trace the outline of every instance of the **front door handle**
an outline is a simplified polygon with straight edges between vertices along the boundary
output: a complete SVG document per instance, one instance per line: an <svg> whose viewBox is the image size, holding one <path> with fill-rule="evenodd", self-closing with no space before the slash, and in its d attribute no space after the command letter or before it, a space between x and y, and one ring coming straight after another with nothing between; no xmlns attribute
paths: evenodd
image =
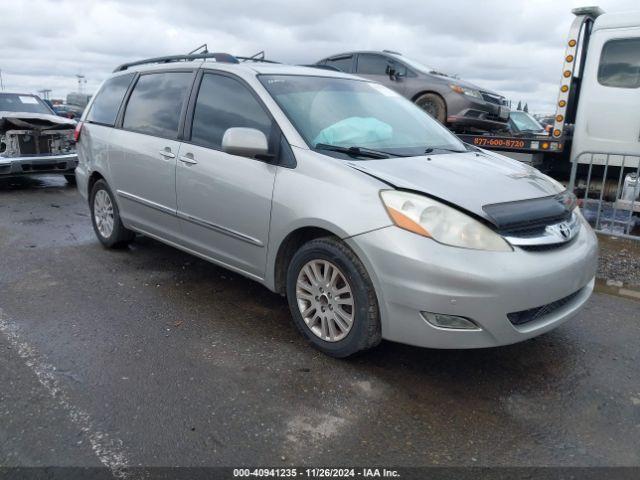
<svg viewBox="0 0 640 480"><path fill-rule="evenodd" d="M187 155L182 155L178 157L178 160L186 164L197 164L198 162L194 159L193 154L189 153L185 154Z"/></svg>
<svg viewBox="0 0 640 480"><path fill-rule="evenodd" d="M167 158L175 158L176 156L175 154L171 152L169 148L168 147L163 150L159 151L159 154L164 157Z"/></svg>

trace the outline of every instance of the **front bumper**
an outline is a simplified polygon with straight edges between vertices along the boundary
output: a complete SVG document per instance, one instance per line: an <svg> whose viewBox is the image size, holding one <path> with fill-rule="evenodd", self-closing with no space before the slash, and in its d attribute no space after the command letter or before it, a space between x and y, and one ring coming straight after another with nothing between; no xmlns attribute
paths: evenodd
<svg viewBox="0 0 640 480"><path fill-rule="evenodd" d="M453 93L448 96L447 101L448 112L447 121L455 130L463 131L470 130L477 130L490 131L503 130L507 128L509 116L508 106L495 104L481 99L467 96L461 94Z"/></svg>
<svg viewBox="0 0 640 480"><path fill-rule="evenodd" d="M592 293L597 263L597 239L591 229L583 227L578 235L567 245L553 250L541 251L528 251L515 247L514 252L486 252L450 247L395 227L388 227L347 239L349 244L364 262L376 288L382 317L382 334L385 339L423 347L440 348L482 348L516 343L549 331L578 313ZM472 319L481 330L458 330L439 328L428 323L421 315L422 311L466 317ZM544 306L550 304L559 306L531 321L520 325L511 324L507 314ZM567 302L556 302L572 295Z"/></svg>
<svg viewBox="0 0 640 480"><path fill-rule="evenodd" d="M37 155L17 157L4 157L0 156L0 178L7 177L34 174L48 174L52 173L67 174L73 174L74 170L78 163L77 153L71 153L60 155Z"/></svg>

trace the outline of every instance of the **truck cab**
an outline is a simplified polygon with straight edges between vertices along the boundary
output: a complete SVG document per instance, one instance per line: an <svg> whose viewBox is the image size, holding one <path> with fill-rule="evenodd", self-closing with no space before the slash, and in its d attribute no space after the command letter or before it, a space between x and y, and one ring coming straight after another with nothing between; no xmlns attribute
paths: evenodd
<svg viewBox="0 0 640 480"><path fill-rule="evenodd" d="M640 155L640 12L632 13L601 14L596 17L590 35L580 86L580 94L577 107L571 152L571 160L580 163L586 163L590 161L588 153L609 153L617 156L623 154ZM620 165L621 159L613 156L610 165Z"/></svg>

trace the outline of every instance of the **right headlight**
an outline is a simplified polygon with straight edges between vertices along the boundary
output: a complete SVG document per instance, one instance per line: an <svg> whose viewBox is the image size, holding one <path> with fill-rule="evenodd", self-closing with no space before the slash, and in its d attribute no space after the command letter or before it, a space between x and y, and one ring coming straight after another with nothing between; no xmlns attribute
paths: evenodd
<svg viewBox="0 0 640 480"><path fill-rule="evenodd" d="M509 243L501 236L477 220L451 207L425 196L396 190L385 190L380 193L382 201L393 222L399 227L417 234L431 238L441 243L452 246L479 250L505 252L513 250Z"/></svg>
<svg viewBox="0 0 640 480"><path fill-rule="evenodd" d="M450 87L455 92L480 99L484 98L483 97L481 93L477 90L476 90L458 85L454 84L451 84Z"/></svg>

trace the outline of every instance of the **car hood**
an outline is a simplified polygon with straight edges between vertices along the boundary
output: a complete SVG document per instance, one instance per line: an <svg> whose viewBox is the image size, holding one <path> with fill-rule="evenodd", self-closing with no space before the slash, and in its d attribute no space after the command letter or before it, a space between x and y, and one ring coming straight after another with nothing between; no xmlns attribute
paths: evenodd
<svg viewBox="0 0 640 480"><path fill-rule="evenodd" d="M462 208L495 224L495 218L488 215L483 207L491 205L555 196L564 190L563 186L532 167L500 155L482 151L483 152L455 153L425 156L356 161L348 162L351 167L376 178L397 188L420 192Z"/></svg>
<svg viewBox="0 0 640 480"><path fill-rule="evenodd" d="M74 128L76 124L74 120L62 117L52 114L45 114L25 112L0 111L0 131L5 131L11 129L33 129L37 130L50 129L57 129Z"/></svg>

